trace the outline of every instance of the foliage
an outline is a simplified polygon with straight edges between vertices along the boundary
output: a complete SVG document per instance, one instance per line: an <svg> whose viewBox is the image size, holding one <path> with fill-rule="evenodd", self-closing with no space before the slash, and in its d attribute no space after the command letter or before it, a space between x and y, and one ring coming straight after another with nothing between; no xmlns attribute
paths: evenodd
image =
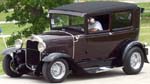
<svg viewBox="0 0 150 84"><path fill-rule="evenodd" d="M12 20L18 21L17 25L20 26L25 26L26 24L30 24L31 26L24 29L24 30L13 33L12 32L12 37L6 42L10 45L12 45L14 42L14 40L19 38L31 36L29 35L33 34L37 34L41 33L46 30L49 26L49 20L47 16L48 14L48 9L49 9L62 5L71 3L75 0L6 0L6 2L1 4L0 5L0 12L4 11L7 12L11 9L13 9L13 12L11 16L7 16L6 20L9 21L14 21Z"/></svg>

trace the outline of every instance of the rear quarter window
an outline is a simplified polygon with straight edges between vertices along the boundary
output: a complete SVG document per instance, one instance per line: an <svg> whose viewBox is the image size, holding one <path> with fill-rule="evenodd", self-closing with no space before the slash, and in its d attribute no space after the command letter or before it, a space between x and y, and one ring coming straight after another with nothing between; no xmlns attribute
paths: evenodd
<svg viewBox="0 0 150 84"><path fill-rule="evenodd" d="M112 16L112 29L117 29L127 27L132 25L132 13L130 12L116 12L118 13L113 13Z"/></svg>

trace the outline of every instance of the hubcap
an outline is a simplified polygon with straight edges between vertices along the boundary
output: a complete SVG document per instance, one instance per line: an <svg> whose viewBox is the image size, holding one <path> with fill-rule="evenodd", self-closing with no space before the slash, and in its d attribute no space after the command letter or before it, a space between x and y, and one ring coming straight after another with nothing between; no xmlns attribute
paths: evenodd
<svg viewBox="0 0 150 84"><path fill-rule="evenodd" d="M134 54L133 52L131 56L130 63L131 67L136 70L140 68L141 66L142 61L141 54L138 52L134 52Z"/></svg>
<svg viewBox="0 0 150 84"><path fill-rule="evenodd" d="M9 66L12 71L16 73L19 73L15 70L17 69L12 59L10 62L10 66Z"/></svg>
<svg viewBox="0 0 150 84"><path fill-rule="evenodd" d="M10 62L10 66L9 66L12 71L16 70L14 68L14 66L15 66L12 60Z"/></svg>
<svg viewBox="0 0 150 84"><path fill-rule="evenodd" d="M64 76L66 72L66 68L64 63L60 61L58 61L54 63L53 64L51 67L51 68L50 72L53 78L58 79L62 79Z"/></svg>

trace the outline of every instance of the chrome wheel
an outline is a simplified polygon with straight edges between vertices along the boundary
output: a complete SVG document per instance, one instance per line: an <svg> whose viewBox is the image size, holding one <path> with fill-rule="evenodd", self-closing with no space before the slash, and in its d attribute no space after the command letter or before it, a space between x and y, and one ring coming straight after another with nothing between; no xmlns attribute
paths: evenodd
<svg viewBox="0 0 150 84"><path fill-rule="evenodd" d="M66 78L69 74L69 67L67 61L63 59L57 59L53 61L48 63L49 62L45 62L43 65L42 71L44 78L48 81L52 83L59 83L65 80Z"/></svg>
<svg viewBox="0 0 150 84"><path fill-rule="evenodd" d="M123 67L124 65L123 70L126 74L131 75L140 73L141 69L142 70L144 63L144 52L140 49L142 48L136 47L132 47L131 50L130 48L126 54L125 58L123 60Z"/></svg>
<svg viewBox="0 0 150 84"><path fill-rule="evenodd" d="M131 67L136 70L140 68L142 63L141 59L142 61L141 54L138 52L134 52L131 56L130 63Z"/></svg>
<svg viewBox="0 0 150 84"><path fill-rule="evenodd" d="M50 71L51 74L53 78L57 79L61 79L65 76L66 72L66 68L64 63L60 61L56 61L56 62L52 64Z"/></svg>

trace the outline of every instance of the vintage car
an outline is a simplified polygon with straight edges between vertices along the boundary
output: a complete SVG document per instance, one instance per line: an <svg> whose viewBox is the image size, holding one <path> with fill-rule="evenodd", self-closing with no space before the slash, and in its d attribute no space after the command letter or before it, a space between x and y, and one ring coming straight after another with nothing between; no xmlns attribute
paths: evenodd
<svg viewBox="0 0 150 84"><path fill-rule="evenodd" d="M140 9L137 5L129 3L119 2L97 1L99 2L86 2L70 4L55 8L49 11L50 25L51 31L38 35L33 35L27 39L25 44L26 48L23 48L23 42L19 39L15 41L15 46L4 50L2 54L4 55L3 66L4 71L8 76L13 77L20 77L24 74L31 74L38 76L42 76L50 82L56 83L64 81L68 75L72 73L75 74L92 74L110 70L113 68L122 67L124 72L129 75L137 74L143 69L144 62L148 63L147 55L148 51L144 44L140 43L138 40L140 28ZM89 18L93 18L95 22L99 22L103 29L95 31L94 25L90 30L89 25Z"/></svg>

